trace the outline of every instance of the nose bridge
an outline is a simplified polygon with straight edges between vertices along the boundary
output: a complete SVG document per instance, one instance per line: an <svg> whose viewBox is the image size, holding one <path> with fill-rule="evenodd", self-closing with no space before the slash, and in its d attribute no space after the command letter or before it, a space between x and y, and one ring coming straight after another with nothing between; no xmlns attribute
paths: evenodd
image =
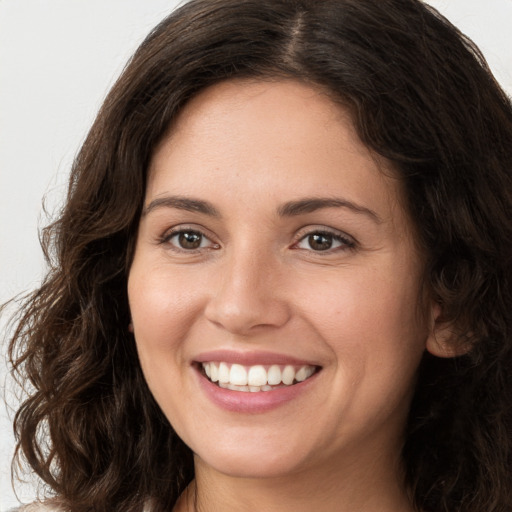
<svg viewBox="0 0 512 512"><path fill-rule="evenodd" d="M218 286L213 292L205 313L209 320L233 333L246 334L257 327L270 326L278 327L286 323L289 317L289 308L279 285L282 272L282 263L277 256L267 247L255 244L249 240L242 240L237 243L228 251L221 264L216 270L219 274L217 280Z"/></svg>

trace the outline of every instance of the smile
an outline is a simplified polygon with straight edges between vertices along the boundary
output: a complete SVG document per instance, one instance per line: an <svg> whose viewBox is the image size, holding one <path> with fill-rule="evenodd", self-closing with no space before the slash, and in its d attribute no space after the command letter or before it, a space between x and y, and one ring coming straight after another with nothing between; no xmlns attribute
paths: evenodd
<svg viewBox="0 0 512 512"><path fill-rule="evenodd" d="M201 364L204 374L212 383L216 383L220 387L234 391L249 392L264 392L291 386L304 381L311 377L317 370L316 366L306 365L299 366L289 365L272 365L268 366L260 365L246 366L239 364L232 364L224 362L203 362Z"/></svg>

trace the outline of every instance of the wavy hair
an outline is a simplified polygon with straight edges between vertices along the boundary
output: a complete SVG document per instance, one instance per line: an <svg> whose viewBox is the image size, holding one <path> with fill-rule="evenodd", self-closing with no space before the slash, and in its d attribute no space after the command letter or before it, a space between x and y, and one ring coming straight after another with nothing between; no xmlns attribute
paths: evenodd
<svg viewBox="0 0 512 512"><path fill-rule="evenodd" d="M67 200L59 218L43 231L43 247L50 269L41 286L22 305L8 352L16 377L31 390L15 416L18 458L24 459L71 512L140 512L150 499L156 511L170 510L194 474L192 453L177 436L152 397L141 372L133 337L126 329L130 320L126 286L145 189L146 173L154 149L185 104L200 91L221 81L237 78L298 80L319 87L349 110L362 143L391 161L405 187L407 211L417 227L418 242L426 256L425 284L432 298L442 306L443 320L453 325L453 341L470 348L465 355L447 360L424 355L410 413L403 452L406 481L414 505L423 512L504 512L512 509L512 107L474 44L432 8L417 0L192 0L171 14L147 36L110 92L73 164Z"/></svg>

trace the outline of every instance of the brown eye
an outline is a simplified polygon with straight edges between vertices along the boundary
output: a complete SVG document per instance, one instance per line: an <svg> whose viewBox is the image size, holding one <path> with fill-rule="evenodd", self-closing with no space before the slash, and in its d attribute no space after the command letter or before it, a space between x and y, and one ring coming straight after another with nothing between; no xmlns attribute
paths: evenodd
<svg viewBox="0 0 512 512"><path fill-rule="evenodd" d="M202 242L203 236L199 233L191 231L185 231L177 234L177 238L178 244L180 248L185 249L191 250L200 248Z"/></svg>
<svg viewBox="0 0 512 512"><path fill-rule="evenodd" d="M316 252L324 252L329 253L340 250L354 248L355 244L353 239L340 233L333 233L326 231L311 231L311 232L302 237L296 245L295 247L304 250Z"/></svg>
<svg viewBox="0 0 512 512"><path fill-rule="evenodd" d="M205 236L201 231L189 230L184 229L175 231L165 236L162 240L163 243L169 244L178 250L187 251L193 251L198 249L217 248L216 244L213 244L210 239Z"/></svg>
<svg viewBox="0 0 512 512"><path fill-rule="evenodd" d="M318 251L324 251L332 248L333 242L333 236L328 234L318 233L310 234L307 238L308 243L311 249Z"/></svg>

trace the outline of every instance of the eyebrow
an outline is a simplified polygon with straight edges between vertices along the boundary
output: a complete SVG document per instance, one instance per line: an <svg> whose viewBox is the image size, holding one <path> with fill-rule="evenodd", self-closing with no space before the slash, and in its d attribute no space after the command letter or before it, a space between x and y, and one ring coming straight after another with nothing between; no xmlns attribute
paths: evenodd
<svg viewBox="0 0 512 512"><path fill-rule="evenodd" d="M321 209L330 208L346 208L356 213L365 215L378 224L383 221L376 212L372 210L345 199L335 198L315 198L315 197L287 202L280 206L277 211L278 215L282 217L292 217L314 212ZM220 212L210 202L181 196L165 196L153 200L142 210L142 217L148 214L152 211L159 208L172 208L199 213L214 217L221 218Z"/></svg>
<svg viewBox="0 0 512 512"><path fill-rule="evenodd" d="M288 202L279 207L278 212L279 216L296 216L309 213L326 208L346 208L356 213L365 215L369 217L375 222L381 224L382 220L376 212L368 208L347 200L339 198L316 198L314 197Z"/></svg>
<svg viewBox="0 0 512 512"><path fill-rule="evenodd" d="M144 208L142 212L142 217L148 214L153 210L164 207L167 208L172 208L199 213L214 217L220 217L220 213L212 204L206 201L179 196L166 196L152 200L149 205Z"/></svg>

